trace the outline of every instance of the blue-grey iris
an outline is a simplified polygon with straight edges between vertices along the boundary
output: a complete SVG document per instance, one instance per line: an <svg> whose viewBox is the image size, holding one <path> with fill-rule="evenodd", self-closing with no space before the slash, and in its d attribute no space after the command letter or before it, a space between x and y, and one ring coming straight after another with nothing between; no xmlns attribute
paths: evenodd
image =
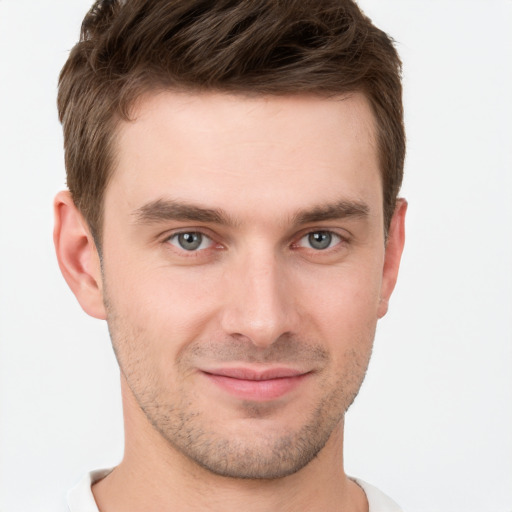
<svg viewBox="0 0 512 512"><path fill-rule="evenodd" d="M313 232L308 235L308 240L311 247L318 250L322 250L328 248L332 241L332 234L328 232L324 231L317 232Z"/></svg>
<svg viewBox="0 0 512 512"><path fill-rule="evenodd" d="M186 233L181 233L177 235L178 242L180 246L184 249L188 251L192 251L198 249L203 241L203 237L201 233L193 232L184 232Z"/></svg>

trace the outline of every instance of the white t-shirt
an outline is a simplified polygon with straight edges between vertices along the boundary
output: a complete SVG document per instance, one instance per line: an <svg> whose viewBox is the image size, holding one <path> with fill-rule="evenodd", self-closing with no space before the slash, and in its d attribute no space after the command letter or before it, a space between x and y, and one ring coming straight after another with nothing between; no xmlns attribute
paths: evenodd
<svg viewBox="0 0 512 512"><path fill-rule="evenodd" d="M91 486L96 482L108 475L113 470L111 469L93 471L85 475L83 479L68 493L68 504L69 512L99 512L92 493ZM359 479L352 478L365 492L369 505L369 512L402 512L401 508L390 498L375 487Z"/></svg>

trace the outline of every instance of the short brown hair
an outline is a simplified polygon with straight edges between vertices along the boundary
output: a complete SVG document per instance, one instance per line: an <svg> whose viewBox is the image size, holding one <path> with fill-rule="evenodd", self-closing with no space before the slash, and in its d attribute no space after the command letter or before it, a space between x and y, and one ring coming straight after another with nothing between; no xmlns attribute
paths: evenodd
<svg viewBox="0 0 512 512"><path fill-rule="evenodd" d="M405 151L401 80L401 63L392 41L384 32L375 27L352 0L136 0L97 0L82 23L80 40L73 48L60 75L58 101L59 116L63 125L67 183L75 203L86 219L98 246L100 242L104 193L114 166L114 150L116 127L120 119L129 119L130 108L142 94L160 89L227 92L266 95L300 94L337 95L358 91L364 93L371 105L376 120L378 149L383 187L385 230L389 225L402 179Z"/></svg>

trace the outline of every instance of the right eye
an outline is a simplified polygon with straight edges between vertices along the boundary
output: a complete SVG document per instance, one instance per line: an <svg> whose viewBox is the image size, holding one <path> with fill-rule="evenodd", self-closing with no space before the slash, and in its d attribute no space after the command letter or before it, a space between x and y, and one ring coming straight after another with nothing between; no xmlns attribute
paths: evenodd
<svg viewBox="0 0 512 512"><path fill-rule="evenodd" d="M167 241L174 246L185 251L191 252L203 250L211 247L214 242L208 237L201 232L189 231L177 233L169 237Z"/></svg>

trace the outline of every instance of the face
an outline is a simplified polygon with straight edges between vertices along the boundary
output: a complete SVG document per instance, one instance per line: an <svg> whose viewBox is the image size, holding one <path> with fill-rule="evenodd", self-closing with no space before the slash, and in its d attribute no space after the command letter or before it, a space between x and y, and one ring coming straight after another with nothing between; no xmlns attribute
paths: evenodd
<svg viewBox="0 0 512 512"><path fill-rule="evenodd" d="M270 478L292 474L312 460L341 427L344 414L360 388L369 360L377 319L384 313L382 299L385 252L381 191L372 113L364 97L356 94L344 98L290 97L245 98L218 94L188 95L168 92L143 98L135 112L135 120L121 124L118 140L118 157L115 171L106 191L103 239L103 291L110 333L125 381L149 422L173 449L216 474L246 478Z"/></svg>

